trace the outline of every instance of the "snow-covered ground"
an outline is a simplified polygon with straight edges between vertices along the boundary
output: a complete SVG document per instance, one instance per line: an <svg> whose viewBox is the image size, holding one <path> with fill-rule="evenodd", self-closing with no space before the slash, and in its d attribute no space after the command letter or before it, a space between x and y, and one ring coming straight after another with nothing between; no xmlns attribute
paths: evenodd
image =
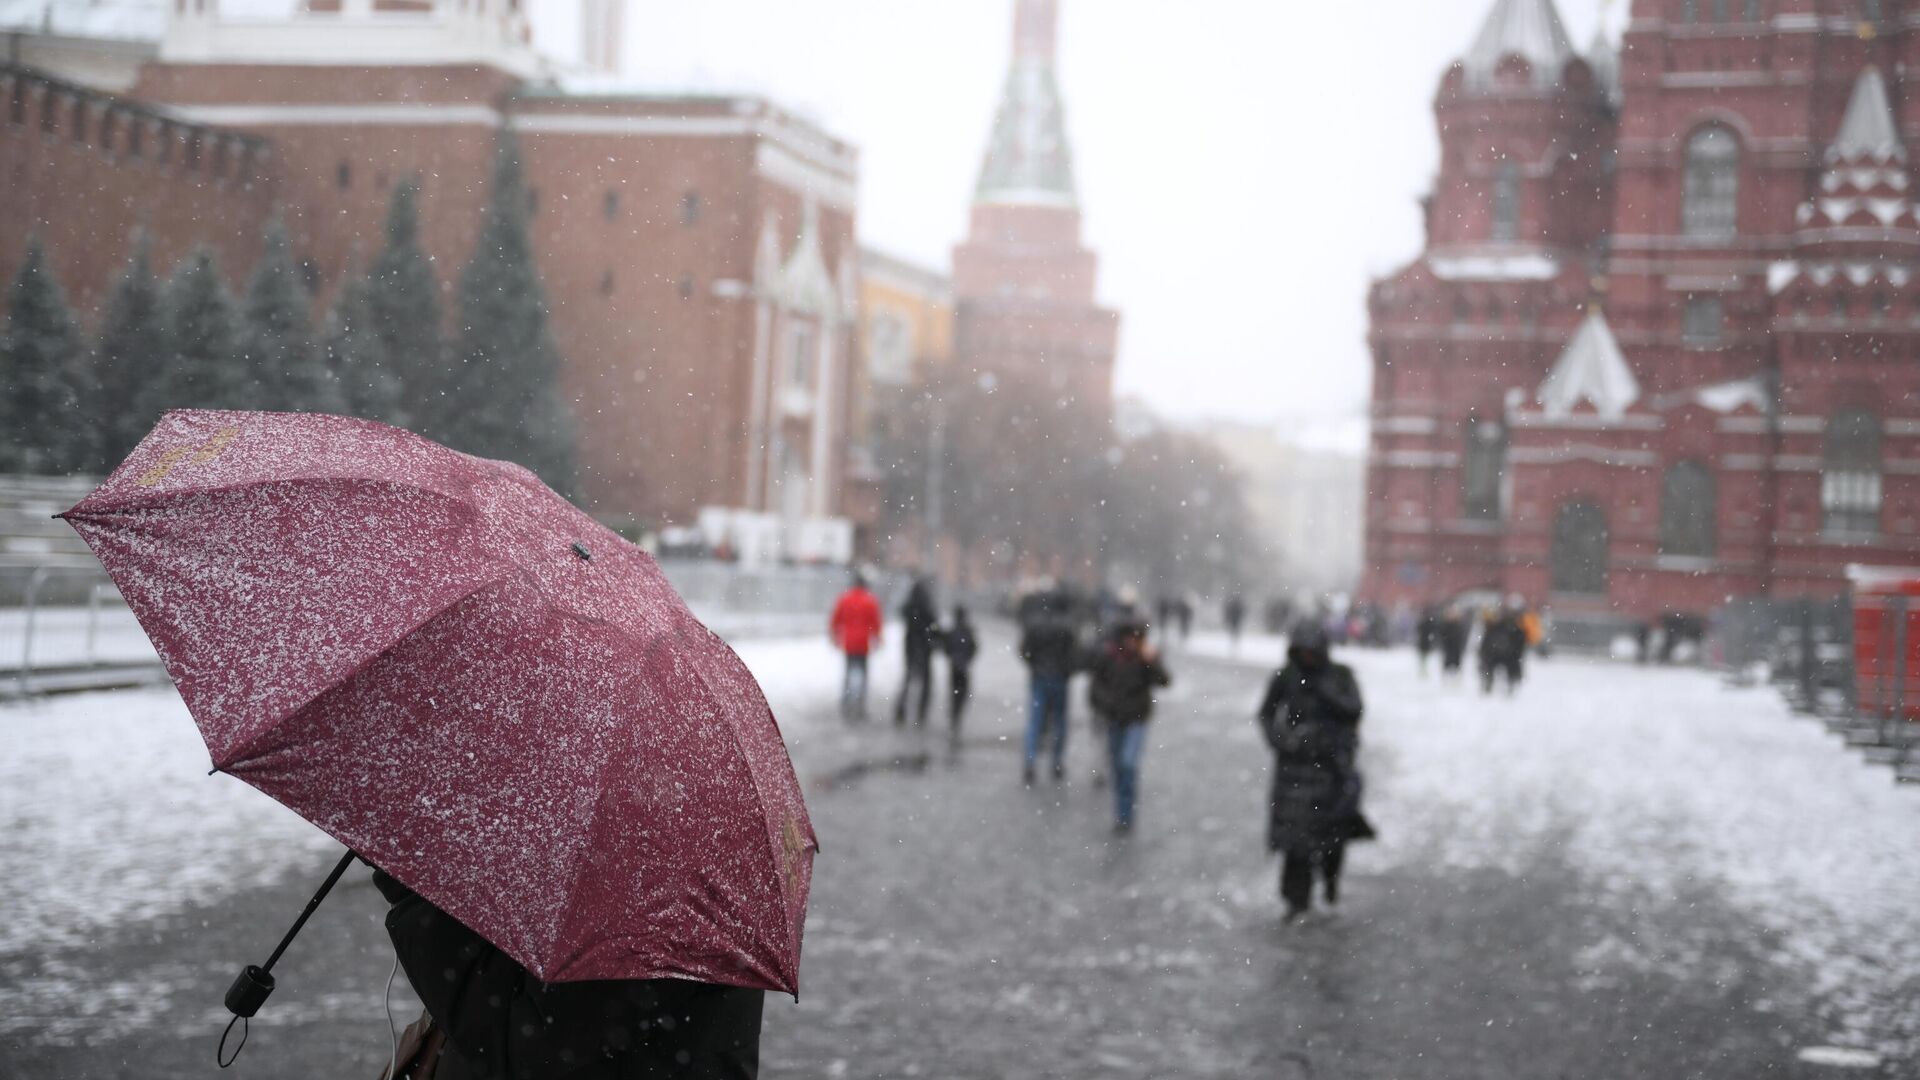
<svg viewBox="0 0 1920 1080"><path fill-rule="evenodd" d="M1368 860L1523 872L1545 855L1565 859L1621 910L1644 910L1710 897L1741 912L1766 933L1777 959L1805 972L1813 995L1837 1013L1828 1018L1860 1041L1901 1031L1900 1044L1875 1047L1893 1057L1920 1051L1920 1032L1908 997L1920 976L1920 790L1895 786L1888 769L1867 765L1815 720L1794 716L1771 688L1731 688L1709 673L1567 657L1531 662L1519 695L1485 698L1471 682L1419 677L1411 650L1342 649L1337 658L1355 668L1370 704L1365 734L1372 774L1368 792L1380 820L1394 823ZM1715 961L1693 942L1653 940L1643 933L1607 941L1603 965L1700 978ZM1254 664L1277 665L1285 644L1275 637L1245 637L1236 650L1224 635L1195 635L1188 652Z"/></svg>
<svg viewBox="0 0 1920 1080"><path fill-rule="evenodd" d="M1887 770L1866 765L1812 721L1792 716L1768 689L1730 689L1710 674L1563 658L1532 664L1519 696L1484 698L1471 685L1419 677L1409 651L1340 651L1357 670L1370 703L1366 732L1370 808L1385 836L1365 854L1368 867L1495 869L1522 875L1544 866L1569 866L1611 911L1656 913L1707 900L1743 915L1758 931L1755 946L1799 973L1845 1043L1899 1060L1920 1050L1920 1034L1908 1003L1920 964L1920 791L1894 787ZM243 783L206 773L206 751L176 695L163 688L77 696L0 707L0 954L83 941L94 931L215 898L234 887L311 871L333 842ZM800 636L739 641L738 651L769 692L802 772L873 731L843 727L831 708L842 665L814 619ZM1677 921L1648 918L1643 927L1612 932L1580 958L1597 981L1622 972L1666 972L1682 979L1716 979L1721 965L1708 941L1678 940L1653 928ZM1221 636L1202 635L1172 656L1202 655L1269 667L1280 658L1280 640L1248 637L1235 652ZM899 671L897 651L875 659L875 711L891 704ZM1250 714L1258 679L1213 681L1245 694Z"/></svg>
<svg viewBox="0 0 1920 1080"><path fill-rule="evenodd" d="M178 695L168 687L37 700L0 706L0 901L0 953L81 941L96 928L147 918L314 865L316 853L334 849L334 841L248 785L224 776L208 776L208 753ZM759 679L785 699L817 700L837 693L841 667L816 618L815 633L802 637L744 640L736 649ZM790 742L806 737L805 721L785 729Z"/></svg>

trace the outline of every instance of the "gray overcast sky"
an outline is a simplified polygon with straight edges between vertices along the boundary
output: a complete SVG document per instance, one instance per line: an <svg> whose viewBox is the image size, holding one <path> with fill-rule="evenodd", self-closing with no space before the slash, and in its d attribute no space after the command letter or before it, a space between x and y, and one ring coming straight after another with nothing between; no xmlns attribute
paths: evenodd
<svg viewBox="0 0 1920 1080"><path fill-rule="evenodd" d="M1090 242L1102 257L1101 298L1123 312L1119 383L1165 415L1260 420L1355 415L1367 393L1364 294L1368 280L1414 255L1421 240L1417 206L1438 158L1430 102L1445 65L1465 49L1494 0L1063 0L1061 73ZM862 150L860 231L867 244L940 268L965 229L969 198L1008 56L1013 0L630 0L626 75L647 86L759 92L815 119ZM578 39L570 0L537 0L538 34L554 53ZM1602 0L1560 0L1577 47L1590 43Z"/></svg>

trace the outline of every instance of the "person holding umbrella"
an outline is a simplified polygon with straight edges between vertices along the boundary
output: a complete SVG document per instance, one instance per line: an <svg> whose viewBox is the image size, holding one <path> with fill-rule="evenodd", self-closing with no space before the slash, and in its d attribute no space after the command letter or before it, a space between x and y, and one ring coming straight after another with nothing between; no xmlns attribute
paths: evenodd
<svg viewBox="0 0 1920 1080"><path fill-rule="evenodd" d="M544 984L498 948L385 873L375 869L373 882L392 907L385 921L402 968L445 1040L437 1058L431 1045L421 1047L402 1076L432 1075L435 1080L514 1080L563 1076L570 1080L625 1080L629 1077L671 1076L688 1080L753 1080L757 1075L764 991L671 979Z"/></svg>
<svg viewBox="0 0 1920 1080"><path fill-rule="evenodd" d="M308 414L171 411L103 485L63 516L98 556L154 646L204 739L215 771L248 783L326 831L349 850L265 965L246 968L227 995L236 1024L255 1016L274 987L273 964L355 856L379 869L396 947L446 1036L454 1078L647 1076L648 1061L700 1061L714 1078L754 1075L761 992L794 992L816 839L780 730L752 673L689 611L651 558L512 465L470 457L377 422ZM637 1024L665 1014L695 1026L672 1040ZM634 1025L605 1024L606 1010L637 1010ZM525 1031L536 1014L555 1028Z"/></svg>

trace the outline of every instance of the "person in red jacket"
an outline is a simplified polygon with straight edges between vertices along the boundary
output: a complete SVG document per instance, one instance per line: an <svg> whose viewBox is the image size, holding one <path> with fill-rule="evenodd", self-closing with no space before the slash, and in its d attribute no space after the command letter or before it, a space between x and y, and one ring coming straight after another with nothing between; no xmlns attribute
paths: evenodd
<svg viewBox="0 0 1920 1080"><path fill-rule="evenodd" d="M868 656L880 643L882 627L881 606L860 575L856 575L852 585L838 599L830 619L830 634L835 644L844 653L846 662L842 699L842 714L849 720L865 719L866 712L867 672Z"/></svg>

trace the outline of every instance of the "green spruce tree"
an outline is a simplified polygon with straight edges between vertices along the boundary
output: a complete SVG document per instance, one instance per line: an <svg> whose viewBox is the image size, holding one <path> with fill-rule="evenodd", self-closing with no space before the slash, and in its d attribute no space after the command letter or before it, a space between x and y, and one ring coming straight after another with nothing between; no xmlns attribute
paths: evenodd
<svg viewBox="0 0 1920 1080"><path fill-rule="evenodd" d="M573 419L559 387L560 361L548 327L546 301L532 247L528 218L529 201L513 136L501 132L489 204L476 248L460 279L455 342L441 398L459 423L444 433L454 446L475 453L515 461L529 468L557 490L571 495L575 479Z"/></svg>
<svg viewBox="0 0 1920 1080"><path fill-rule="evenodd" d="M161 284L152 269L150 244L144 232L135 237L134 247L126 267L109 294L99 337L93 351L95 391L93 414L97 422L103 467L112 468L124 458L148 432L151 419L136 410L148 383L161 377L165 366L163 306Z"/></svg>
<svg viewBox="0 0 1920 1080"><path fill-rule="evenodd" d="M252 399L255 407L278 411L337 413L342 407L340 391L315 341L310 317L311 298L301 281L283 222L276 217L267 228L264 247L249 284L242 335L243 351L252 373Z"/></svg>
<svg viewBox="0 0 1920 1080"><path fill-rule="evenodd" d="M135 409L149 426L169 409L190 408L215 409L252 407L253 378L240 347L238 319L234 304L211 253L203 248L186 257L176 268L165 289L163 303L166 324L165 345L169 359L160 377L147 383Z"/></svg>
<svg viewBox="0 0 1920 1080"><path fill-rule="evenodd" d="M0 428L0 471L50 475L90 471L99 466L94 416L86 408L91 399L83 339L54 275L39 239L33 239L9 292L6 324L0 340Z"/></svg>
<svg viewBox="0 0 1920 1080"><path fill-rule="evenodd" d="M389 362L382 338L376 330L370 283L364 279L350 279L344 286L329 317L324 346L327 365L341 392L343 409L350 415L406 427L410 420L403 403L403 389L394 365Z"/></svg>
<svg viewBox="0 0 1920 1080"><path fill-rule="evenodd" d="M445 353L439 284L419 238L419 181L410 178L395 189L386 225L386 244L370 268L368 297L373 330L379 337L386 364L399 378L404 406L416 430L437 438L458 427L457 418L451 417L438 395L444 382Z"/></svg>

